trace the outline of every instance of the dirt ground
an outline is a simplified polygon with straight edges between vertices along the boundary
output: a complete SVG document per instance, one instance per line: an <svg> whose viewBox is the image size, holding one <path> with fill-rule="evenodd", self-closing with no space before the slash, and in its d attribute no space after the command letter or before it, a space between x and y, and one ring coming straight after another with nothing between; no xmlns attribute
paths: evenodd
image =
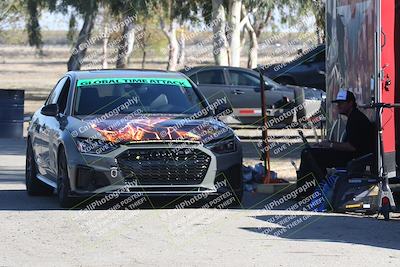
<svg viewBox="0 0 400 267"><path fill-rule="evenodd" d="M22 140L0 140L0 235L3 239L0 243L0 266L170 266L314 266L400 266L400 243L399 214L392 214L392 220L388 222L369 216L311 212L291 209L297 202L290 200L272 209L264 208L279 200L282 196L246 193L241 207L236 209L175 209L152 201L150 207L131 210L110 210L104 209L88 210L68 210L60 209L55 195L46 197L31 197L27 195L24 184L25 146Z"/></svg>

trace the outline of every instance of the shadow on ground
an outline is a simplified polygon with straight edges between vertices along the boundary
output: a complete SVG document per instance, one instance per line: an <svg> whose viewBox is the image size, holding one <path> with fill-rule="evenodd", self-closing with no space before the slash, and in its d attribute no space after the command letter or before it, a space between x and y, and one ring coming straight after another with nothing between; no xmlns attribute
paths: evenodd
<svg viewBox="0 0 400 267"><path fill-rule="evenodd" d="M270 238L279 237L292 240L301 241L315 241L336 242L363 245L400 250L400 220L395 220L389 221L379 220L374 217L364 217L328 214L300 214L282 215L278 213L266 216L257 216L252 218L274 225L270 227L241 227L241 229L265 235Z"/></svg>

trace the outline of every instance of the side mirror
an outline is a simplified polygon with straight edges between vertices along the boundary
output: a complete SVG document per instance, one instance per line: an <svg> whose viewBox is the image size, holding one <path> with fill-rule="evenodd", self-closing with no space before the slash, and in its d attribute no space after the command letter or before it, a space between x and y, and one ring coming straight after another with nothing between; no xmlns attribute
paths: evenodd
<svg viewBox="0 0 400 267"><path fill-rule="evenodd" d="M275 87L269 84L265 83L265 90L271 90ZM258 87L257 86L254 90L256 91L254 92L260 92L260 88Z"/></svg>
<svg viewBox="0 0 400 267"><path fill-rule="evenodd" d="M220 106L219 104L215 110L214 109L215 115L219 115L228 111L229 110L231 110L230 106L226 104L221 104Z"/></svg>
<svg viewBox="0 0 400 267"><path fill-rule="evenodd" d="M59 113L59 109L57 104L49 104L45 106L41 109L41 114L45 115L46 116L50 116L54 117L58 115Z"/></svg>

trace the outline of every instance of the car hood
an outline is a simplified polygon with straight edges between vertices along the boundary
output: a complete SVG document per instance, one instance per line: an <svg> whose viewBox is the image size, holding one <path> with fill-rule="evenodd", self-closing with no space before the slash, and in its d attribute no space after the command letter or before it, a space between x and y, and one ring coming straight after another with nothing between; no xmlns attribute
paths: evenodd
<svg viewBox="0 0 400 267"><path fill-rule="evenodd" d="M206 143L216 139L225 138L234 134L230 128L221 122L211 117L199 119L191 119L187 117L167 116L146 116L137 116L129 117L129 115L120 115L105 119L100 116L94 116L76 117L80 121L79 132L79 136L86 138L99 138L116 143L124 143L150 141L190 141ZM96 135L96 137L91 136Z"/></svg>

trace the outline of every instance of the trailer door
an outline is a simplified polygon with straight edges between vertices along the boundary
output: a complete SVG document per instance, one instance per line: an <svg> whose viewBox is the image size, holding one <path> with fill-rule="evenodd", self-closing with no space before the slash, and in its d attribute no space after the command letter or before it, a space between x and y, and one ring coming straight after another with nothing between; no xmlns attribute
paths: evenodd
<svg viewBox="0 0 400 267"><path fill-rule="evenodd" d="M380 66L381 70L379 83L380 101L387 103L396 103L396 45L395 41L396 31L396 12L399 13L398 11L399 7L396 8L396 0L382 0L380 3L380 21L381 25L380 44ZM389 109L385 109L382 114L382 124L384 128L383 132L384 152L385 166L390 178L396 176L396 146L395 115L397 111Z"/></svg>

